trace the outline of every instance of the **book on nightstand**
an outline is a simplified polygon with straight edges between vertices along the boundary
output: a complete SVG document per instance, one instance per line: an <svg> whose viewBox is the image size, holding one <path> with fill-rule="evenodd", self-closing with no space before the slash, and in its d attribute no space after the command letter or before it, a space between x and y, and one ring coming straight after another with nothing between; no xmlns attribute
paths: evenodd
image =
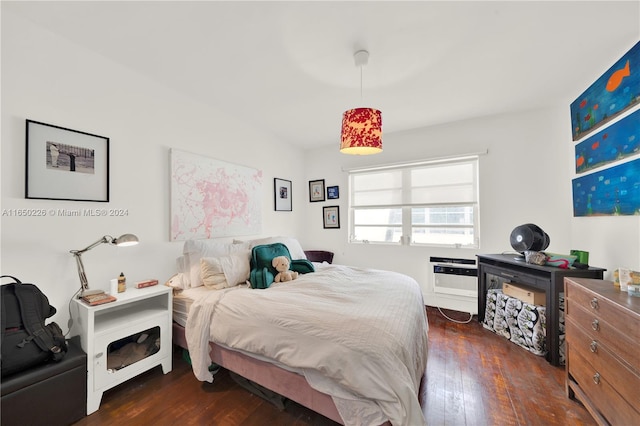
<svg viewBox="0 0 640 426"><path fill-rule="evenodd" d="M91 306L94 306L115 301L118 299L111 295L104 293L100 293L98 294L93 294L82 296L83 301Z"/></svg>
<svg viewBox="0 0 640 426"><path fill-rule="evenodd" d="M158 280L156 279L150 279L148 280L140 281L135 284L135 287L139 289L142 288L153 286L158 284Z"/></svg>

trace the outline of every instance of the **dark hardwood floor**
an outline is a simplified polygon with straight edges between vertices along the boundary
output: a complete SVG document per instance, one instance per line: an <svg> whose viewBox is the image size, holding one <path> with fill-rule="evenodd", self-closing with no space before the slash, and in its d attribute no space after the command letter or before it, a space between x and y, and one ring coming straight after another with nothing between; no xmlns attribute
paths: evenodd
<svg viewBox="0 0 640 426"><path fill-rule="evenodd" d="M445 319L437 309L429 307L427 311L430 327L428 368L424 390L424 412L428 425L596 425L582 404L565 396L564 367L552 367L545 360L486 330L475 320L466 324L458 324ZM280 410L270 403L248 392L238 385L224 369L218 373L213 384L197 382L187 362L176 351L171 374L163 375L159 366L106 392L99 410L80 421L75 425L183 425L250 426L254 425L335 426L334 422L288 400L284 410ZM444 311L450 317L464 320L469 316L458 312Z"/></svg>

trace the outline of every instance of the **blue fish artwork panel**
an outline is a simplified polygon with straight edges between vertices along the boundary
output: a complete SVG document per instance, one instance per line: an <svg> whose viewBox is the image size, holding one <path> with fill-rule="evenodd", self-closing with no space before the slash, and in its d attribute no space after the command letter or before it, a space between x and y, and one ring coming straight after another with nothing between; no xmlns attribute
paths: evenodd
<svg viewBox="0 0 640 426"><path fill-rule="evenodd" d="M608 168L585 176L573 179L572 183L573 191L574 217L589 216L635 215L640 215L640 159L631 161Z"/></svg>
<svg viewBox="0 0 640 426"><path fill-rule="evenodd" d="M582 173L637 154L640 150L640 108L634 112L621 120L607 127L601 131L579 143L575 147L575 163L576 173Z"/></svg>
<svg viewBox="0 0 640 426"><path fill-rule="evenodd" d="M621 58L572 103L570 107L573 140L577 141L601 126L607 123L640 102L640 42L638 42Z"/></svg>

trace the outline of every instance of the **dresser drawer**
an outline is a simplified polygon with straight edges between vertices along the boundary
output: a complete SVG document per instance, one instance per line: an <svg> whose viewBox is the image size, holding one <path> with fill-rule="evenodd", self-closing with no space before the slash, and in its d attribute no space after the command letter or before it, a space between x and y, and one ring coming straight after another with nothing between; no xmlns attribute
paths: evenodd
<svg viewBox="0 0 640 426"><path fill-rule="evenodd" d="M569 347L569 373L575 380L590 401L597 401L599 411L607 420L611 425L627 425L638 424L638 419L640 419L640 413L637 411L618 394L615 388L616 383L611 383L601 376L601 373L593 369L593 368L578 351L572 351L570 342Z"/></svg>
<svg viewBox="0 0 640 426"><path fill-rule="evenodd" d="M637 313L627 310L602 295L596 293L582 286L577 285L568 279L565 284L565 300L569 301L566 311L566 315L572 315L571 310L576 306L582 307L586 311L591 313L598 318L605 318L612 328L616 330L632 342L640 342L640 327L638 327L638 320Z"/></svg>
<svg viewBox="0 0 640 426"><path fill-rule="evenodd" d="M566 323L571 320L588 334L590 340L595 340L600 344L606 347L610 352L614 353L636 371L640 372L640 358L638 355L638 345L609 323L609 317L605 320L601 316L594 312L585 310L582 306L575 306L573 300L566 301L568 313L565 318Z"/></svg>
<svg viewBox="0 0 640 426"><path fill-rule="evenodd" d="M568 344L568 357L571 359L570 368L573 368L573 358L576 354L582 357L589 365L593 371L597 371L606 382L615 384L617 392L627 401L634 401L638 400L638 393L640 389L640 377L620 361L606 346L596 339L591 336L589 332L584 330L573 321L573 318L567 318L566 323L566 340Z"/></svg>

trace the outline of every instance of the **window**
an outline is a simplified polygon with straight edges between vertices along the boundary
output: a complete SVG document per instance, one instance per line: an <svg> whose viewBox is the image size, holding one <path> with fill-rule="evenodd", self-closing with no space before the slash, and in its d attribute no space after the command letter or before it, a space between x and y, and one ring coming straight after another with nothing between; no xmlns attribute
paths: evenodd
<svg viewBox="0 0 640 426"><path fill-rule="evenodd" d="M391 243L475 248L479 246L478 156L455 159L427 161L408 165L382 167L350 172L349 187L350 197L349 216L350 242Z"/></svg>

